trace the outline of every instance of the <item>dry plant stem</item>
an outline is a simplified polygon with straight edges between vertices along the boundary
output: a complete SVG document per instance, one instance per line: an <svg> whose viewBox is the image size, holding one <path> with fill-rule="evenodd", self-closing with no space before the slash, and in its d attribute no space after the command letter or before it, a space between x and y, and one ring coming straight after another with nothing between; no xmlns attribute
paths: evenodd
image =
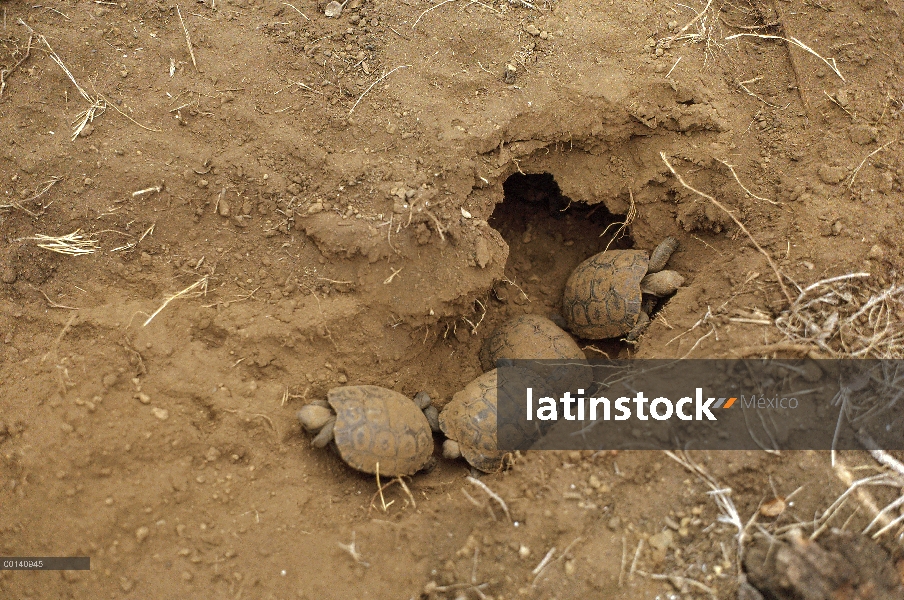
<svg viewBox="0 0 904 600"><path fill-rule="evenodd" d="M817 347L806 344L798 344L784 341L775 343L756 346L749 346L740 348L736 350L732 350L732 354L740 358L755 356L769 355L776 352L792 352L804 354L814 351Z"/></svg>
<svg viewBox="0 0 904 600"><path fill-rule="evenodd" d="M31 33L28 40L25 55L9 69L0 69L0 98L2 98L5 89L7 85L6 80L14 71L16 71L21 64L30 57L31 46L35 35Z"/></svg>
<svg viewBox="0 0 904 600"><path fill-rule="evenodd" d="M733 165L723 161L719 160L719 162L726 166L730 171L738 184L742 189L746 193L750 196L756 199L767 202L774 205L778 205L779 203L775 201L756 195L743 185L734 169Z"/></svg>
<svg viewBox="0 0 904 600"><path fill-rule="evenodd" d="M42 290L29 284L29 287L39 292L45 299L50 307L53 308L71 310L79 310L79 308L59 304L50 299L50 297Z"/></svg>
<svg viewBox="0 0 904 600"><path fill-rule="evenodd" d="M628 579L631 580L633 576L637 569L637 565L639 561L644 544L645 539L640 539L637 546L635 550L634 556L628 573Z"/></svg>
<svg viewBox="0 0 904 600"><path fill-rule="evenodd" d="M94 253L98 248L98 244L96 240L82 236L79 229L69 234L57 237L40 234L24 239L33 240L39 242L38 247L62 254L76 256Z"/></svg>
<svg viewBox="0 0 904 600"><path fill-rule="evenodd" d="M677 584L686 584L701 590L714 598L718 598L714 589L709 587L702 583L693 579L679 576L660 574L652 574L641 571L637 571L639 575L655 580L664 580L673 582Z"/></svg>
<svg viewBox="0 0 904 600"><path fill-rule="evenodd" d="M790 44L786 42L789 60L797 85L798 96L801 100L808 122L811 115L810 105L802 85L801 70L797 56L791 51ZM776 15L781 31L788 35L789 37L793 37L793 31L791 31L784 16L780 3L776 0L772 0L771 4Z"/></svg>
<svg viewBox="0 0 904 600"><path fill-rule="evenodd" d="M400 65L391 70L380 77L369 86L365 90L358 98L353 106L348 113L349 117L354 111L360 102L367 93L376 85L385 79L397 70L409 67L411 65Z"/></svg>
<svg viewBox="0 0 904 600"><path fill-rule="evenodd" d="M106 108L106 103L98 98L92 98L78 83L70 71L50 45L46 38L42 35L38 33L20 18L16 21L24 27L35 37L45 45L51 58L64 72L76 88L80 95L89 103L89 107L79 114L73 124L73 132L70 140L74 141L87 125L90 122L98 115L98 110L102 114Z"/></svg>
<svg viewBox="0 0 904 600"><path fill-rule="evenodd" d="M42 357L41 362L43 363L51 354L55 354L60 343L63 338L70 328L78 313L73 313L67 321L54 342L50 350Z"/></svg>
<svg viewBox="0 0 904 600"><path fill-rule="evenodd" d="M412 26L412 29L414 29L418 23L426 14L442 5L455 1L456 0L443 0L422 12L415 22Z"/></svg>
<svg viewBox="0 0 904 600"><path fill-rule="evenodd" d="M377 462L375 470L376 481L381 502L383 512L386 512L387 508L383 492L384 486L380 483L379 466L379 462Z"/></svg>
<svg viewBox="0 0 904 600"><path fill-rule="evenodd" d="M361 555L358 551L356 547L355 537L355 533L353 530L352 535L352 540L350 544L344 544L340 542L337 544L340 548L348 553L355 561L363 566L368 567L371 565L368 562L364 561Z"/></svg>
<svg viewBox="0 0 904 600"><path fill-rule="evenodd" d="M24 26L30 33L44 43L47 48L52 60L61 68L68 77L82 97L89 102L93 103L94 101L78 83L74 77L50 45L44 36L38 33L20 18L16 20L20 25Z"/></svg>
<svg viewBox="0 0 904 600"><path fill-rule="evenodd" d="M510 522L514 522L506 504L499 495L494 492L484 483L474 477L468 476L467 481L483 490L486 494L500 505Z"/></svg>
<svg viewBox="0 0 904 600"><path fill-rule="evenodd" d="M747 33L739 33L724 38L726 41L743 37L751 37L763 39L774 39L783 41L791 45L796 46L817 57L829 67L841 80L847 82L834 63L834 59L828 60L820 55L811 48L796 38L770 35Z"/></svg>
<svg viewBox="0 0 904 600"><path fill-rule="evenodd" d="M690 21L685 25L676 33L668 39L674 40L685 32L704 16L711 6L712 4L712 0L708 0L706 6Z"/></svg>
<svg viewBox="0 0 904 600"><path fill-rule="evenodd" d="M162 132L162 130L143 125L117 107L115 103L111 103L104 95L94 90L100 100L104 102L106 106L112 107L115 111L139 127L148 131L157 133Z"/></svg>
<svg viewBox="0 0 904 600"><path fill-rule="evenodd" d="M784 277L771 257L759 244L741 221L724 205L713 197L703 192L698 190L686 183L682 177L673 167L670 163L664 152L660 152L660 156L666 165L682 186L691 191L708 200L718 208L727 214L751 241L759 252L765 257L777 278L778 283L789 304L794 302L794 299L789 292L784 283Z"/></svg>
<svg viewBox="0 0 904 600"><path fill-rule="evenodd" d="M533 575L538 576L551 560L557 548L552 547L547 553L537 566L532 572Z"/></svg>
<svg viewBox="0 0 904 600"><path fill-rule="evenodd" d="M851 178L847 186L848 190L850 190L857 176L862 168L869 159L876 154L884 150L890 146L900 141L901 140L893 140L881 146L867 155L861 162L852 174Z"/></svg>
<svg viewBox="0 0 904 600"><path fill-rule="evenodd" d="M180 20L181 25L183 29L186 43L190 56L193 66L197 72L197 65L195 56L193 50L190 35L188 31L182 16L179 6L177 6L177 13Z"/></svg>
<svg viewBox="0 0 904 600"><path fill-rule="evenodd" d="M183 290L167 298L161 306L144 322L143 326L147 326L169 303L176 299L184 296L192 292L198 288L203 288L202 293L206 292L209 276L205 276Z"/></svg>
<svg viewBox="0 0 904 600"><path fill-rule="evenodd" d="M310 20L306 15L293 5L289 3L283 2L284 5L288 6L297 12L308 21L310 21Z"/></svg>

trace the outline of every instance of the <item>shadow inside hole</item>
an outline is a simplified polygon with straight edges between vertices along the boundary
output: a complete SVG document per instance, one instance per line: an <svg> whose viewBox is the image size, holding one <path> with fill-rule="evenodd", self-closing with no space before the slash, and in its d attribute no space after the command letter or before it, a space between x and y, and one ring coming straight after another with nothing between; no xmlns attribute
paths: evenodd
<svg viewBox="0 0 904 600"><path fill-rule="evenodd" d="M554 177L550 173L530 174L515 173L503 183L504 200L497 205L488 223L499 232L510 246L505 275L523 290L528 299L523 298L516 288L509 285L493 327L507 319L525 313L537 314L548 317L561 326L565 325L561 312L561 301L566 281L574 269L584 260L607 249L630 249L634 244L627 231L620 232L617 239L613 239L626 217L611 213L602 202L593 205L573 201L563 194ZM577 340L582 348L590 345L614 358L625 345L617 340ZM598 352L592 351L587 354L592 358L601 356Z"/></svg>

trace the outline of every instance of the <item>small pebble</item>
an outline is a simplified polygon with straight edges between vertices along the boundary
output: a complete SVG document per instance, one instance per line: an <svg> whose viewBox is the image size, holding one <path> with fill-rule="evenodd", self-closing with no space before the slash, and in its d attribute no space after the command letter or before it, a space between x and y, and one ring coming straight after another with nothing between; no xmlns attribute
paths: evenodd
<svg viewBox="0 0 904 600"><path fill-rule="evenodd" d="M669 548L673 544L674 536L671 530L665 530L650 537L648 541L652 548L663 551Z"/></svg>
<svg viewBox="0 0 904 600"><path fill-rule="evenodd" d="M145 541L149 535L150 532L148 527L142 526L137 529L135 533L136 539L140 544Z"/></svg>
<svg viewBox="0 0 904 600"><path fill-rule="evenodd" d="M522 544L519 547L518 552L519 556L521 559L525 559L529 557L531 553L530 549L526 546Z"/></svg>
<svg viewBox="0 0 904 600"><path fill-rule="evenodd" d="M156 407L151 409L152 414L157 418L161 420L166 420L169 418L169 414L168 410Z"/></svg>
<svg viewBox="0 0 904 600"><path fill-rule="evenodd" d="M143 404L149 404L151 400L150 396L145 393L140 393L137 395L137 399Z"/></svg>

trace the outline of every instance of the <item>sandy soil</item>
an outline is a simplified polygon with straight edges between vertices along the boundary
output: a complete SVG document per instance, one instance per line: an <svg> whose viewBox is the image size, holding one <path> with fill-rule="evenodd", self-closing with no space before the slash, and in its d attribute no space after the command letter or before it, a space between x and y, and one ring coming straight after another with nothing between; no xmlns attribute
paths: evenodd
<svg viewBox="0 0 904 600"><path fill-rule="evenodd" d="M866 270L878 288L901 280L903 22L898 2L831 0L692 4L573 0L543 3L350 0L338 19L310 0L226 0L187 2L52 0L41 5L0 0L0 341L0 555L91 555L91 572L0 572L0 595L11 598L686 598L735 597L738 579L736 528L724 522L705 482L661 453L527 453L508 471L481 479L508 504L514 523L467 478L466 464L447 461L409 481L413 497L391 485L381 505L373 478L352 471L336 455L312 448L293 415L300 406L342 383L378 384L410 395L426 389L439 408L481 371L477 353L484 338L505 319L523 313L556 314L565 279L577 263L608 246L619 221L634 219L612 247L650 248L668 234L682 245L670 264L688 278L637 346L582 341L588 356L719 357L784 339L771 323L788 302L769 263L726 213L677 183L659 153L693 186L725 203L784 274L788 291L834 275ZM736 452L694 457L727 488L745 523L763 501L801 489L770 526L813 519L847 487L825 453ZM33 236L78 232L97 243L96 252L72 257L41 249ZM749 34L796 37L829 62L780 41ZM868 457L849 453L847 465L869 464ZM862 526L872 517L864 509L850 523Z"/></svg>

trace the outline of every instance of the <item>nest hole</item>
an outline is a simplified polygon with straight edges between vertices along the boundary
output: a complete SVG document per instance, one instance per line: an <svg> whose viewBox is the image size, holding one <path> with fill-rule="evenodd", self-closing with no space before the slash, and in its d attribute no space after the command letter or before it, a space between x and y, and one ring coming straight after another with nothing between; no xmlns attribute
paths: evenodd
<svg viewBox="0 0 904 600"><path fill-rule="evenodd" d="M561 301L566 281L576 266L589 257L607 249L626 249L634 247L627 229L619 228L627 216L611 213L602 202L593 205L574 201L564 195L551 173L525 174L519 172L510 176L503 184L504 198L496 207L488 222L501 234L509 246L509 255L505 272L511 283L502 282L493 289L499 308L489 324L494 327L508 319L523 313L539 314L550 318L564 328L564 321L561 316ZM602 351L614 359L623 348L623 344L615 340L601 341L577 340L591 358L600 358Z"/></svg>

